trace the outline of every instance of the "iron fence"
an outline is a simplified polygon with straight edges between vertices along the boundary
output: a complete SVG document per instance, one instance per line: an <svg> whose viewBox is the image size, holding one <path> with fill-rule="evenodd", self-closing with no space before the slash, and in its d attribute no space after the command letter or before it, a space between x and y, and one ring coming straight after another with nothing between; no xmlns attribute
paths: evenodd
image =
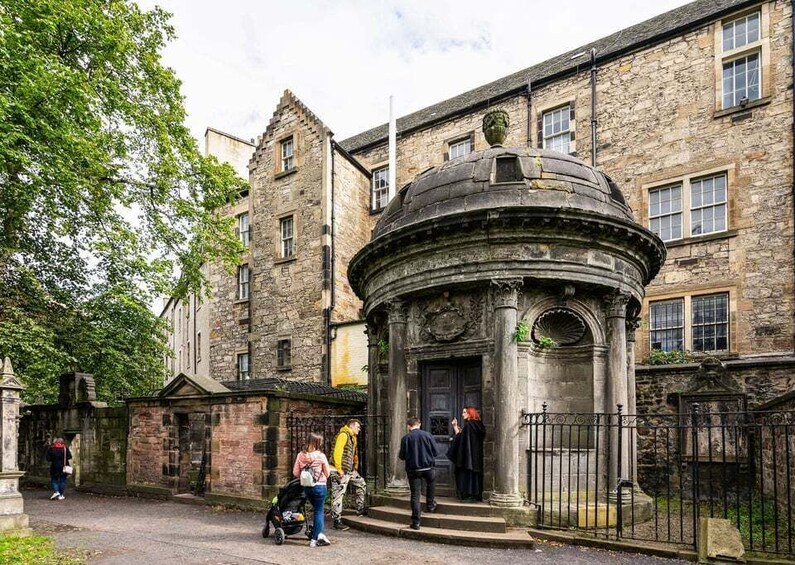
<svg viewBox="0 0 795 565"><path fill-rule="evenodd" d="M351 419L358 419L362 424L357 440L357 452L360 475L373 484L375 489L382 489L386 484L386 476L388 424L384 416L352 415L336 415L288 416L287 420L290 442L290 461L294 461L295 457L305 447L310 433L317 433L323 436L323 450L330 460L336 436L343 425Z"/></svg>
<svg viewBox="0 0 795 565"><path fill-rule="evenodd" d="M793 554L793 532L792 521L794 493L795 412L712 411L695 402L675 414L628 415L618 406L615 413L574 414L548 412L545 404L541 413L522 413L522 427L527 431L527 498L537 507L539 527L582 530L595 536L669 543L697 548L700 516L729 519L739 530L747 550L781 554Z"/></svg>

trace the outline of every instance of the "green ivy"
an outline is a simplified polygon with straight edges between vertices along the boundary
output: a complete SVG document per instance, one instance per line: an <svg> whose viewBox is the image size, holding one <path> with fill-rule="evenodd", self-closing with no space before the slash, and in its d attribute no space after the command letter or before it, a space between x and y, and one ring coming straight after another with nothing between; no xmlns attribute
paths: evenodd
<svg viewBox="0 0 795 565"><path fill-rule="evenodd" d="M384 354L384 355L389 353L390 347L388 341L384 340L385 339L381 339L378 341L378 345L379 353Z"/></svg>
<svg viewBox="0 0 795 565"><path fill-rule="evenodd" d="M679 350L665 351L658 349L652 349L648 357L643 360L641 364L650 365L684 364L691 361L692 357L689 352Z"/></svg>
<svg viewBox="0 0 795 565"><path fill-rule="evenodd" d="M557 342L551 338L547 336L541 335L537 341L537 345L542 349L549 349L557 346Z"/></svg>
<svg viewBox="0 0 795 565"><path fill-rule="evenodd" d="M523 342L528 340L530 332L530 328L528 324L524 321L519 321L516 326L514 333L512 335L512 340L517 343Z"/></svg>

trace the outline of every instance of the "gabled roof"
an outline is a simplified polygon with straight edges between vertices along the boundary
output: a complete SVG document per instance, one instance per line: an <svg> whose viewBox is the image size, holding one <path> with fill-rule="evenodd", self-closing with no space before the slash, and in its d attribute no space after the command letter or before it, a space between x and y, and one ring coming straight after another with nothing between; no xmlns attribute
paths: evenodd
<svg viewBox="0 0 795 565"><path fill-rule="evenodd" d="M332 136L331 130L302 102L287 88L283 93L268 125L262 136L263 141L270 136L278 121L281 111L287 108L292 108L300 115L304 116L307 122L313 125L318 129Z"/></svg>
<svg viewBox="0 0 795 565"><path fill-rule="evenodd" d="M200 395L215 394L231 392L232 391L221 383L211 378L197 375L189 376L181 373L158 392L157 397Z"/></svg>
<svg viewBox="0 0 795 565"><path fill-rule="evenodd" d="M557 78L571 74L589 67L588 56L572 60L573 55L595 48L597 65L703 25L747 6L758 4L760 0L698 0L595 41L452 98L433 105L398 119L396 124L398 133L403 134L443 121L461 113L493 104L506 97L526 91L528 82L532 82L534 88ZM384 124L341 141L340 145L350 152L356 152L387 141L388 124Z"/></svg>

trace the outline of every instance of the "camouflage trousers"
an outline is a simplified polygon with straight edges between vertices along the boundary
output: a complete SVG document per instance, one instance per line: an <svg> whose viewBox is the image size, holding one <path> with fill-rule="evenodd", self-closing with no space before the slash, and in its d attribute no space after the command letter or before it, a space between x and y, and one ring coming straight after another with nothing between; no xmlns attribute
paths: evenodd
<svg viewBox="0 0 795 565"><path fill-rule="evenodd" d="M338 473L332 472L330 477L332 498L331 511L332 520L337 520L341 517L344 497L349 484L352 485L354 492L356 511L364 510L365 505L366 481L355 471L351 473L346 473L341 479Z"/></svg>

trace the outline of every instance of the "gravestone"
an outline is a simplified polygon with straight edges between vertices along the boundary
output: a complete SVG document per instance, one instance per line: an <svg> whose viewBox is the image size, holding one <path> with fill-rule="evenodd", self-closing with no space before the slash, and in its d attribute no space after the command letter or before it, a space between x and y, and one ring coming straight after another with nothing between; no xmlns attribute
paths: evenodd
<svg viewBox="0 0 795 565"><path fill-rule="evenodd" d="M26 536L31 534L31 530L28 526L29 520L27 515L23 511L23 499L19 491L19 479L25 474L18 469L18 433L20 393L24 388L14 375L10 359L6 357L2 365L2 373L0 373L0 535L11 535Z"/></svg>

